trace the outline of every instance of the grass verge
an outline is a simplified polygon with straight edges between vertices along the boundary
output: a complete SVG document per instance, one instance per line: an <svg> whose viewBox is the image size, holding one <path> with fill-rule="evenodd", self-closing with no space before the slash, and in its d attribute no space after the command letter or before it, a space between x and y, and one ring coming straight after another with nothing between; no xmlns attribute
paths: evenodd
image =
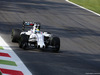
<svg viewBox="0 0 100 75"><path fill-rule="evenodd" d="M96 12L100 14L100 0L68 0L82 6Z"/></svg>

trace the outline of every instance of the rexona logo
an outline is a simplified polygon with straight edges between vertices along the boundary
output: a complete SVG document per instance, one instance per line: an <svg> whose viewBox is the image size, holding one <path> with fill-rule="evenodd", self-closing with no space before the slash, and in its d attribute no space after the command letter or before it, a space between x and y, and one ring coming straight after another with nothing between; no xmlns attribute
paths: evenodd
<svg viewBox="0 0 100 75"><path fill-rule="evenodd" d="M0 36L0 75L32 75L32 74L23 63L20 59L8 45Z"/></svg>

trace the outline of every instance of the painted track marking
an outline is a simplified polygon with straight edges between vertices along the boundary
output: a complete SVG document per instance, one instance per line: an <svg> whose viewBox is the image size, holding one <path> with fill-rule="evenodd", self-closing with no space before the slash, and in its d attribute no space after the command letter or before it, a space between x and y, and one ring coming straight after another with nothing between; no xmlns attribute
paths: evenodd
<svg viewBox="0 0 100 75"><path fill-rule="evenodd" d="M32 74L23 63L20 59L15 53L9 46L2 38L0 35L0 54L1 52L0 57L0 70L2 74L2 75L6 75L4 74L9 75L7 74L14 75L32 75Z"/></svg>
<svg viewBox="0 0 100 75"><path fill-rule="evenodd" d="M100 16L100 14L97 13L91 10L79 5L68 0L64 0L76 6L78 6L78 7L88 11L98 16Z"/></svg>

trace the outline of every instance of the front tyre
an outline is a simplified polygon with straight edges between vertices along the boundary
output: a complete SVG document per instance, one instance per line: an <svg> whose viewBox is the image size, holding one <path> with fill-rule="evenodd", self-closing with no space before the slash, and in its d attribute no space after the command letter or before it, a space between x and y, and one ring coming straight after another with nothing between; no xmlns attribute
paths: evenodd
<svg viewBox="0 0 100 75"><path fill-rule="evenodd" d="M19 47L25 49L26 49L28 45L28 35L22 34L19 41Z"/></svg>
<svg viewBox="0 0 100 75"><path fill-rule="evenodd" d="M11 36L12 42L18 42L18 41L20 37L21 30L19 29L12 29L12 33Z"/></svg>
<svg viewBox="0 0 100 75"><path fill-rule="evenodd" d="M58 37L52 37L51 41L51 45L53 48L53 52L58 52L60 48L60 38Z"/></svg>

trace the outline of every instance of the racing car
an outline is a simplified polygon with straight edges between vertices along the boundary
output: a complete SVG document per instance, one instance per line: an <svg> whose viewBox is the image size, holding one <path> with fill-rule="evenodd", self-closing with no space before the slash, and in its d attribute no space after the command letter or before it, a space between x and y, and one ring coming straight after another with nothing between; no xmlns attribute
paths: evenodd
<svg viewBox="0 0 100 75"><path fill-rule="evenodd" d="M25 49L29 48L30 47L35 48L44 49L48 48L55 52L58 52L60 48L60 38L56 36L55 36L52 34L48 32L44 32L40 31L41 25L39 22L25 22L24 20L22 27L22 29L12 29L11 38L12 42L17 42L18 43L20 48Z"/></svg>

